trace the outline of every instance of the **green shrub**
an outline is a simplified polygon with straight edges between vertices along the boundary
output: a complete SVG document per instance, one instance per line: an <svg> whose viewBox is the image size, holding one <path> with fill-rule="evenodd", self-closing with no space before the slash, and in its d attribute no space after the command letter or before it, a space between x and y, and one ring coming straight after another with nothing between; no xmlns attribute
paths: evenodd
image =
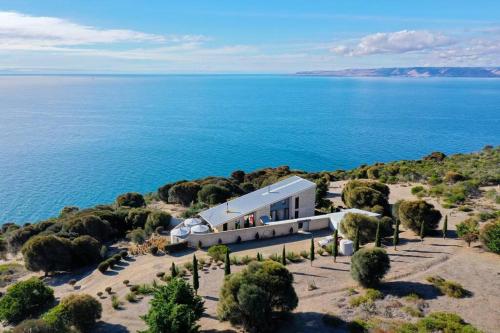
<svg viewBox="0 0 500 333"><path fill-rule="evenodd" d="M362 214L351 213L347 213L342 219L339 228L340 232L348 239L354 240L356 235L356 229L359 227L360 244L364 244L375 240L378 218L372 217ZM390 223L386 220L380 220L381 226L381 232L383 236L389 236L391 228Z"/></svg>
<svg viewBox="0 0 500 333"><path fill-rule="evenodd" d="M119 207L123 206L130 207L141 207L145 206L145 202L144 198L141 194L133 192L123 194L119 195L116 199L116 203Z"/></svg>
<svg viewBox="0 0 500 333"><path fill-rule="evenodd" d="M201 188L200 185L195 182L181 182L171 187L168 192L168 201L174 203L179 203L186 207L196 200L197 195Z"/></svg>
<svg viewBox="0 0 500 333"><path fill-rule="evenodd" d="M167 332L174 333L197 332L199 327L196 323L201 317L204 310L203 301L200 296L195 295L191 286L182 279L174 278L169 284L159 287L154 293L153 298L150 303L150 308L147 314L142 317L148 327L147 333L158 333Z"/></svg>
<svg viewBox="0 0 500 333"><path fill-rule="evenodd" d="M208 250L208 256L209 256L215 261L224 261L225 256L229 249L226 245L213 245L215 246L211 246Z"/></svg>
<svg viewBox="0 0 500 333"><path fill-rule="evenodd" d="M22 322L16 326L10 331L6 331L4 332L17 333L59 333L52 327L44 321L40 319L29 319Z"/></svg>
<svg viewBox="0 0 500 333"><path fill-rule="evenodd" d="M390 268L390 261L386 251L380 248L363 248L354 253L351 259L351 277L364 286L374 286L380 281Z"/></svg>
<svg viewBox="0 0 500 333"><path fill-rule="evenodd" d="M137 229L139 228L144 229L146 222L148 217L151 212L151 210L144 208L134 208L129 210L127 215L125 219L125 223L127 227L127 229Z"/></svg>
<svg viewBox="0 0 500 333"><path fill-rule="evenodd" d="M376 300L381 299L385 298L384 297L383 293L375 289L370 288L366 290L364 295L353 297L349 300L349 303L351 307L357 307L361 305L361 304L372 303Z"/></svg>
<svg viewBox="0 0 500 333"><path fill-rule="evenodd" d="M126 294L125 298L128 302L132 303L136 303L138 301L137 296L134 292L130 292Z"/></svg>
<svg viewBox="0 0 500 333"><path fill-rule="evenodd" d="M295 253L291 251L288 251L286 255L286 259L289 261L293 263L301 262L302 260L301 256L300 255Z"/></svg>
<svg viewBox="0 0 500 333"><path fill-rule="evenodd" d="M225 202L229 198L231 197L231 191L224 187L218 185L212 184L208 184L203 186L197 195L199 201L205 203L209 205L213 205Z"/></svg>
<svg viewBox="0 0 500 333"><path fill-rule="evenodd" d="M402 309L402 311L413 317L423 317L424 315L422 311L421 310L414 307L408 306L404 306Z"/></svg>
<svg viewBox="0 0 500 333"><path fill-rule="evenodd" d="M270 261L252 262L241 271L230 275L225 279L220 294L220 299L217 311L219 319L225 321L229 321L233 324L241 324L247 331L263 332L270 331L273 327L273 322L272 318L273 312L288 312L293 310L298 304L298 299L293 287L293 275L282 265L278 263Z"/></svg>
<svg viewBox="0 0 500 333"><path fill-rule="evenodd" d="M112 295L111 298L111 302L113 309L118 310L122 308L123 302L119 300L119 299L116 295Z"/></svg>
<svg viewBox="0 0 500 333"><path fill-rule="evenodd" d="M305 250L303 250L300 252L300 256L305 259L308 259L309 257L309 252Z"/></svg>
<svg viewBox="0 0 500 333"><path fill-rule="evenodd" d="M171 215L165 212L157 210L155 210L150 213L147 218L144 228L146 234L152 234L157 228L161 227L165 229L170 225L171 219Z"/></svg>
<svg viewBox="0 0 500 333"><path fill-rule="evenodd" d="M139 244L143 244L145 242L146 238L146 234L144 230L140 228L133 230L126 235L127 239L128 239L132 242Z"/></svg>
<svg viewBox="0 0 500 333"><path fill-rule="evenodd" d="M58 271L65 271L69 270L73 267L72 256L73 254L71 240L66 239L50 235L48 236L36 236L30 239L22 248L22 252L26 268L31 271L42 271L46 273Z"/></svg>
<svg viewBox="0 0 500 333"><path fill-rule="evenodd" d="M437 228L440 220L442 216L440 212L434 208L434 206L422 200L417 200L415 201L402 201L399 205L399 209L398 213L401 223L407 228L413 231L417 234L421 233L420 232L422 222L425 223L425 230L433 230Z"/></svg>
<svg viewBox="0 0 500 333"><path fill-rule="evenodd" d="M414 186L411 190L411 193L415 195L417 195L421 193L425 193L425 188L423 186L419 185L418 186Z"/></svg>
<svg viewBox="0 0 500 333"><path fill-rule="evenodd" d="M480 239L483 245L489 250L495 253L500 254L500 218L495 221L489 222L484 225L480 232Z"/></svg>
<svg viewBox="0 0 500 333"><path fill-rule="evenodd" d="M427 317L419 320L417 324L418 328L418 332L421 332L425 333L429 332L451 332L476 333L480 333L482 332L470 325L465 323L463 319L459 316L455 314L451 313L441 312L430 313Z"/></svg>
<svg viewBox="0 0 500 333"><path fill-rule="evenodd" d="M456 225L457 235L470 245L473 242L478 240L479 238L479 225L478 221L474 218L469 218Z"/></svg>
<svg viewBox="0 0 500 333"><path fill-rule="evenodd" d="M382 212L384 215L390 213L390 209L388 201L389 190L388 186L381 183L372 181L352 180L346 184L342 192L342 199L348 208L356 208L368 210L372 210L373 207L377 206L381 207Z"/></svg>
<svg viewBox="0 0 500 333"><path fill-rule="evenodd" d="M45 285L42 281L34 277L27 280L18 282L8 288L4 296L0 298L0 320L10 323L17 323L27 318L35 316L41 312L45 307L51 304L54 300L53 290Z"/></svg>
<svg viewBox="0 0 500 333"><path fill-rule="evenodd" d="M81 332L90 332L97 320L101 318L102 308L101 303L92 296L84 294L73 294L63 298L59 304L48 312L44 317L51 325L58 327L64 326L69 327L73 326Z"/></svg>
<svg viewBox="0 0 500 333"><path fill-rule="evenodd" d="M455 298L461 298L466 297L468 293L459 283L452 281L443 279L443 278L437 275L435 276L431 276L426 278L427 281L431 283L440 290L440 292L448 296Z"/></svg>

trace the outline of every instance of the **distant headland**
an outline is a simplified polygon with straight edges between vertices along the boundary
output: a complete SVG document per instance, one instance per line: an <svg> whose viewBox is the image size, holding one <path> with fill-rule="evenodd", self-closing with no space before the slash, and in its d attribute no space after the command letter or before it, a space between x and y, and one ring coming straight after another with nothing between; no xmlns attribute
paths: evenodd
<svg viewBox="0 0 500 333"><path fill-rule="evenodd" d="M297 72L296 75L309 76L321 76L344 77L441 77L484 78L500 78L500 67L406 67L402 68L395 67L391 68L381 68L359 69L328 70L306 71Z"/></svg>

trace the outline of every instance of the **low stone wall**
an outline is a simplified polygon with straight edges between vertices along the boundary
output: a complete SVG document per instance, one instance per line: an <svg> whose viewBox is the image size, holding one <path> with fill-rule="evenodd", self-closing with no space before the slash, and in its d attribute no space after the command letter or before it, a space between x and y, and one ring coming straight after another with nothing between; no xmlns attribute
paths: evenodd
<svg viewBox="0 0 500 333"><path fill-rule="evenodd" d="M205 234L190 234L186 239L189 246L196 247L200 245L203 247L207 247L221 243L222 244L228 244L259 239L263 239L293 234L298 232L298 220L286 220L288 221L276 222L269 225L220 232Z"/></svg>

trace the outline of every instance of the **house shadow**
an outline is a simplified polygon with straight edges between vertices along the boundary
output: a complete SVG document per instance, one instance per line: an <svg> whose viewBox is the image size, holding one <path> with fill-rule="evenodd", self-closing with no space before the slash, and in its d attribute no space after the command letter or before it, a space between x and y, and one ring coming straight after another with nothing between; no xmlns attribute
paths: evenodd
<svg viewBox="0 0 500 333"><path fill-rule="evenodd" d="M421 298L426 300L435 299L441 295L440 291L432 285L417 282L405 281L391 281L389 282L385 282L381 284L380 289L384 294L393 295L393 296L402 297L406 296L412 293L418 294Z"/></svg>
<svg viewBox="0 0 500 333"><path fill-rule="evenodd" d="M190 254L194 253L197 250L193 248L188 248L180 251L172 252L165 255L172 257L174 257L175 258L184 256ZM206 248L205 250L207 250Z"/></svg>
<svg viewBox="0 0 500 333"><path fill-rule="evenodd" d="M128 333L130 332L128 328L120 324L113 324L101 321L97 323L92 332L99 333Z"/></svg>

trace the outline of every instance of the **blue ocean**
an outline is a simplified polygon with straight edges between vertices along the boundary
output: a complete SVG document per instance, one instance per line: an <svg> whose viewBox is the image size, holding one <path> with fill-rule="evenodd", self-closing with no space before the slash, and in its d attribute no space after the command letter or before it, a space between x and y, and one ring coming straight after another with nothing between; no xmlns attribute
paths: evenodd
<svg viewBox="0 0 500 333"><path fill-rule="evenodd" d="M57 215L62 206L73 205L84 207L113 201L117 194L129 191L149 192L170 181L215 175L226 176L235 169L252 170L263 167L283 165L313 171L353 168L364 163L382 162L403 159L417 159L432 151L451 153L475 151L488 144L500 145L500 79L464 79L344 78L248 75L180 75L176 76L0 76L0 223L14 221L18 223L31 222Z"/></svg>

